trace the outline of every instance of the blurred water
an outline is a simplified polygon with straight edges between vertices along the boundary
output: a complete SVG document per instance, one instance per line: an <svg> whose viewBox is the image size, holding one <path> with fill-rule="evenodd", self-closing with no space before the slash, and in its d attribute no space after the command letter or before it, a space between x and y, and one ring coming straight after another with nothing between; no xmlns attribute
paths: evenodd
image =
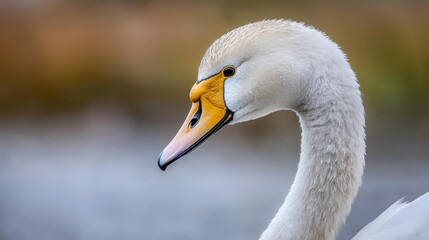
<svg viewBox="0 0 429 240"><path fill-rule="evenodd" d="M156 163L157 155L175 133L177 126L162 123L137 125L119 112L96 110L81 117L60 119L40 126L26 122L4 124L0 130L0 240L63 239L126 239L160 239L225 239L238 240L257 239L281 204L294 177L298 156L298 133L292 134L294 143L282 148L277 136L264 136L256 141L268 143L260 145L233 130L234 126L223 130L190 155L174 164L165 173L159 170ZM425 155L414 155L412 151L406 154L406 159L398 160L401 156L394 153L368 154L364 183L345 226L341 230L338 239L349 239L363 226L400 197L407 195L411 199L429 190L428 179L429 162Z"/></svg>

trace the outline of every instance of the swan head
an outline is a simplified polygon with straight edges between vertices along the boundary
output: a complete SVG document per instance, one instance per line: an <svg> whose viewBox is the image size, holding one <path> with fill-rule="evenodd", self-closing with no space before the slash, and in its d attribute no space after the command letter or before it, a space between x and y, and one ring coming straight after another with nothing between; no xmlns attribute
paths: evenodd
<svg viewBox="0 0 429 240"><path fill-rule="evenodd" d="M324 55L325 48L332 49L342 55L336 44L331 41L322 33L301 23L283 20L265 20L239 27L217 39L207 50L199 66L198 79L190 91L191 109L178 133L160 155L158 161L159 166L163 171L170 164L194 149L210 136L225 125L251 120L264 116L272 112L285 109L297 110L305 96L304 92L308 90L309 82L317 64L332 57Z"/></svg>

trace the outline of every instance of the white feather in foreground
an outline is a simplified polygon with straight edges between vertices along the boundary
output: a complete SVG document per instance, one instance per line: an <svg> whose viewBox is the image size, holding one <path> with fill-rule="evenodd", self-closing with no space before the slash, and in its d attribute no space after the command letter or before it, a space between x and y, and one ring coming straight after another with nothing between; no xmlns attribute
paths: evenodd
<svg viewBox="0 0 429 240"><path fill-rule="evenodd" d="M394 203L373 221L363 228L352 240L375 240L382 239L405 240L425 240L429 239L429 193L426 193L417 199L409 203L405 203L402 199Z"/></svg>

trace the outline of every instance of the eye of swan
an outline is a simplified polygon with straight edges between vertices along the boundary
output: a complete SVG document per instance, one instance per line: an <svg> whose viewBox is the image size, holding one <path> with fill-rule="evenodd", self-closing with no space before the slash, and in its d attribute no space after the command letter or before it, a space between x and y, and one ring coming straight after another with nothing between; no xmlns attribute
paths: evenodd
<svg viewBox="0 0 429 240"><path fill-rule="evenodd" d="M227 67L225 67L223 71L223 75L226 77L230 77L234 75L236 70L235 67L229 66Z"/></svg>

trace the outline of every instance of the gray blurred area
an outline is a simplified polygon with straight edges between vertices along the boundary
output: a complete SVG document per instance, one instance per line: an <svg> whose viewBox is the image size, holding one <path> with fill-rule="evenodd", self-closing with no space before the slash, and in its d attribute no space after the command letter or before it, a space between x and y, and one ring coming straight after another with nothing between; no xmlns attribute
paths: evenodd
<svg viewBox="0 0 429 240"><path fill-rule="evenodd" d="M277 113L265 120L225 127L198 149L169 167L165 173L159 170L156 163L157 156L173 135L185 114L171 114L170 118L178 118L174 124L154 123L138 125L118 110L102 108L92 110L79 117L56 120L40 126L34 123L10 123L2 127L0 142L1 161L0 176L0 239L196 239L257 239L281 204L293 179L299 155L299 129L293 113ZM362 227L395 201L402 197L411 200L429 190L427 171L429 167L427 146L397 147L370 141L366 169L363 185L346 224L342 229L338 239L349 239ZM274 119L281 119L285 124L273 123ZM248 129L260 129L259 133Z"/></svg>
<svg viewBox="0 0 429 240"><path fill-rule="evenodd" d="M300 132L297 117L291 112L278 112L259 120L225 127L197 149L162 172L157 165L157 156L177 132L189 109L188 92L196 78L199 61L205 50L217 37L236 26L266 18L290 18L309 23L323 30L343 47L360 81L367 114L367 156L363 184L347 221L340 231L338 239L349 239L391 204L401 198L412 200L429 190L429 81L428 16L429 3L425 1L362 1L358 3L333 1L324 4L306 1L274 1L261 3L256 1L123 1L44 1L0 0L0 240L102 240L116 239L179 240L240 240L257 239L281 205L293 180L299 158Z"/></svg>

